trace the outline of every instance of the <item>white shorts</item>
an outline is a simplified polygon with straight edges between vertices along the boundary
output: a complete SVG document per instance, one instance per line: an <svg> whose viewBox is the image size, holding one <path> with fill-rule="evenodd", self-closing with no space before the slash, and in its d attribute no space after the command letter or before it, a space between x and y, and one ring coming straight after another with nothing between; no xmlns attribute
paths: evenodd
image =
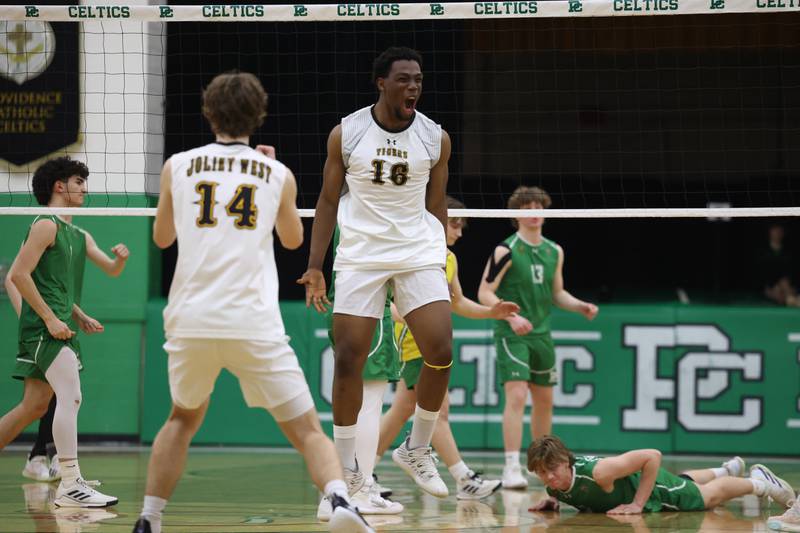
<svg viewBox="0 0 800 533"><path fill-rule="evenodd" d="M382 318L384 311L388 285L392 284L394 302L400 315L404 317L413 310L435 301L450 301L450 293L444 269L436 267L404 272L386 271L337 271L335 281L335 295L333 312L363 317Z"/></svg>
<svg viewBox="0 0 800 533"><path fill-rule="evenodd" d="M313 408L314 404L309 388L294 352L287 343L278 343L231 339L171 338L163 345L168 354L168 371L170 390L173 402L183 409L197 409L211 396L216 379L224 367L238 378L243 395L248 406L266 408L278 422L291 420Z"/></svg>

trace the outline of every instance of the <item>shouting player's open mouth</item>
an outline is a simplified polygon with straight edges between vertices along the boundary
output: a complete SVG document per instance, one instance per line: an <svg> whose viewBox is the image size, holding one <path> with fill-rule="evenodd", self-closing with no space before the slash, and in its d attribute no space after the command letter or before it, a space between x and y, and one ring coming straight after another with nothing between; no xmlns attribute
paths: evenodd
<svg viewBox="0 0 800 533"><path fill-rule="evenodd" d="M416 101L416 97L409 97L405 99L404 104L405 108L409 113L413 113L415 109L417 100Z"/></svg>

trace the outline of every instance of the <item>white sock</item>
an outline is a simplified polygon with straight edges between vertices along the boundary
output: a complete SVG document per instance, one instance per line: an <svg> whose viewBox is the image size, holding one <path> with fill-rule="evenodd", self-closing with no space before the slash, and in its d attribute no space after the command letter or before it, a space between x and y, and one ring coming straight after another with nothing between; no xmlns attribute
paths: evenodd
<svg viewBox="0 0 800 533"><path fill-rule="evenodd" d="M462 479L467 476L470 471L467 465L463 461L463 460L447 468L456 482L460 481Z"/></svg>
<svg viewBox="0 0 800 533"><path fill-rule="evenodd" d="M324 488L324 495L328 498L334 495L340 496L349 502L347 487L345 482L341 479L337 479L328 482Z"/></svg>
<svg viewBox="0 0 800 533"><path fill-rule="evenodd" d="M520 464L520 451L505 451L505 460L506 466L512 466Z"/></svg>
<svg viewBox="0 0 800 533"><path fill-rule="evenodd" d="M767 486L764 480L758 479L749 478L749 480L753 486L753 490L752 494L761 497L765 496L767 492Z"/></svg>
<svg viewBox="0 0 800 533"><path fill-rule="evenodd" d="M422 408L417 404L411 431L409 438L408 448L411 449L424 446L425 447L429 446L432 438L439 412L428 411Z"/></svg>
<svg viewBox="0 0 800 533"><path fill-rule="evenodd" d="M66 485L70 485L76 482L77 479L82 477L78 461L78 459L63 460L59 459L59 465L61 470L62 482Z"/></svg>
<svg viewBox="0 0 800 533"><path fill-rule="evenodd" d="M72 458L77 458L78 454L77 437L77 421L79 408L82 401L77 357L70 348L64 347L59 353L48 368L45 374L46 379L53 389L57 399L52 428L53 438L59 457Z"/></svg>
<svg viewBox="0 0 800 533"><path fill-rule="evenodd" d="M714 474L715 478L725 477L730 475L728 471L725 467L716 467L714 468L710 468L711 472Z"/></svg>
<svg viewBox="0 0 800 533"><path fill-rule="evenodd" d="M340 459L344 468L354 471L356 470L356 425L344 426L333 425L334 444Z"/></svg>
<svg viewBox="0 0 800 533"><path fill-rule="evenodd" d="M160 522L164 508L168 502L168 500L155 496L149 496L145 495L141 515L146 518L152 523L154 519Z"/></svg>
<svg viewBox="0 0 800 533"><path fill-rule="evenodd" d="M372 482L372 474L374 469L376 453L380 435L380 418L382 413L383 397L388 381L364 381L362 403L356 424L355 443L355 456L358 460L358 467L362 472L366 481Z"/></svg>

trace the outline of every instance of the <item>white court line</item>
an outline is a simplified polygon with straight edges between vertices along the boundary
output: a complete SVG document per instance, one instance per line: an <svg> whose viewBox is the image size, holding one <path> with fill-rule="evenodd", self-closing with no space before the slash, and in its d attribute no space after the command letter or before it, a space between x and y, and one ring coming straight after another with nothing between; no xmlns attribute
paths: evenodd
<svg viewBox="0 0 800 533"><path fill-rule="evenodd" d="M457 414L450 413L448 417L450 422L461 423L484 423L488 422L495 423L502 423L502 414L467 414L463 413ZM600 425L600 417L594 416L562 415L553 415L553 423L565 425L576 425L595 426ZM332 421L332 413L328 412L319 412L320 421Z"/></svg>
<svg viewBox="0 0 800 533"><path fill-rule="evenodd" d="M787 419L787 420L786 424L787 428L800 428L800 419Z"/></svg>
<svg viewBox="0 0 800 533"><path fill-rule="evenodd" d="M598 341L602 339L601 332L597 331L553 331L552 334L553 339L558 340L587 340Z"/></svg>
<svg viewBox="0 0 800 533"><path fill-rule="evenodd" d="M598 331L566 331L556 330L551 333L554 340L585 340L598 341L602 339L602 334ZM489 339L493 337L493 332L489 330L461 330L457 329L453 331L453 338L458 339ZM328 329L317 329L313 332L316 338L327 338L328 334ZM800 342L800 334L798 334L798 342Z"/></svg>
<svg viewBox="0 0 800 533"><path fill-rule="evenodd" d="M793 332L788 334L788 341L791 342L800 342L800 333Z"/></svg>

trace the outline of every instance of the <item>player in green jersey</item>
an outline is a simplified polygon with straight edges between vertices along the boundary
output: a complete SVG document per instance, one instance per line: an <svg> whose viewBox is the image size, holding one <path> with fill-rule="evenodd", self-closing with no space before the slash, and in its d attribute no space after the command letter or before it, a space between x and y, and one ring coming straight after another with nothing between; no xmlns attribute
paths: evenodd
<svg viewBox="0 0 800 533"><path fill-rule="evenodd" d="M643 512L675 511L699 511L712 508L735 498L750 494L762 497L769 497L784 507L790 506L796 496L791 486L763 465L753 465L747 478L738 477L744 474L745 464L741 458L735 456L720 467L687 471L678 476L661 468L661 453L654 449L641 449L610 457L574 456L556 436L546 436L533 441L527 452L528 469L536 473L545 483L549 497L537 503L531 511L558 510L560 501L585 512L604 512L610 514L639 514Z"/></svg>
<svg viewBox="0 0 800 533"><path fill-rule="evenodd" d="M478 294L480 302L490 307L500 300L514 301L520 305L522 311L503 320L496 321L494 336L496 345L498 374L504 387L505 399L502 423L506 464L503 473L503 488L521 489L528 485L521 471L519 453L521 448L524 411L529 390L532 397L531 430L533 440L552 432L553 390L558 378L555 363L555 354L550 327L550 314L552 305L581 314L591 321L597 314L597 306L574 297L564 287L563 273L564 251L559 245L542 236L543 217L512 219L512 224L518 231L496 247L485 268ZM539 187L517 187L508 202L508 209L544 209L550 206L551 200L548 194Z"/></svg>
<svg viewBox="0 0 800 533"><path fill-rule="evenodd" d="M24 380L23 400L0 419L0 448L4 447L27 426L45 413L54 393L57 399L53 423L53 437L59 457L62 477L54 502L59 507L104 507L116 504L118 499L100 493L83 481L77 459L77 416L81 401L79 371L81 367L79 346L75 337L78 328L87 333L103 332L103 326L80 309L79 304L86 256L110 276L117 276L123 271L129 251L121 244L111 248L116 258L112 259L100 250L90 234L72 224L70 216L39 216L32 224L26 239L7 276L24 299L20 311L18 356L13 377ZM65 156L44 163L34 173L32 187L38 203L50 207L79 207L83 204L89 171L84 164Z"/></svg>

